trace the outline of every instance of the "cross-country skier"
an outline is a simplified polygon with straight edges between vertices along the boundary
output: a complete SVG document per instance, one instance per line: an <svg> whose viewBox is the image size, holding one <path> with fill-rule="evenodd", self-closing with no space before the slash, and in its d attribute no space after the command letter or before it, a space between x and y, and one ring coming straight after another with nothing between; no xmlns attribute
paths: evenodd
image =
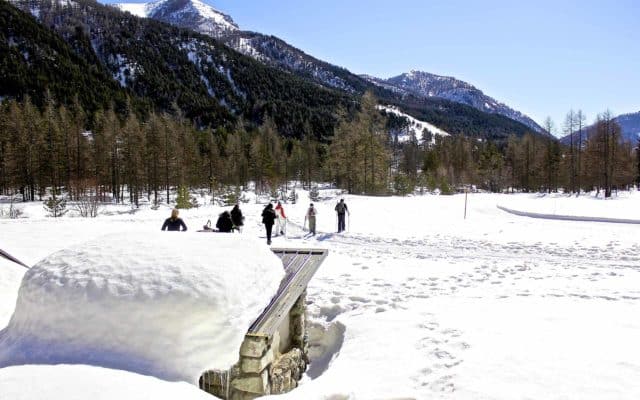
<svg viewBox="0 0 640 400"><path fill-rule="evenodd" d="M285 235L286 231L286 228L287 218L285 214L284 209L280 201L278 201L276 206L275 209L277 217L277 223L276 234Z"/></svg>
<svg viewBox="0 0 640 400"><path fill-rule="evenodd" d="M313 203L311 203L309 209L307 210L306 217L308 220L309 226L309 230L312 235L316 235L316 219L317 211L314 207Z"/></svg>
<svg viewBox="0 0 640 400"><path fill-rule="evenodd" d="M272 230L274 222L276 218L276 213L271 203L269 203L264 209L262 213L262 221L265 226L267 238L267 244L270 245L271 243Z"/></svg>
<svg viewBox="0 0 640 400"><path fill-rule="evenodd" d="M162 231L166 230L171 231L187 231L187 227L183 220L177 216L180 214L178 209L172 209L171 217L166 219L161 229Z"/></svg>
<svg viewBox="0 0 640 400"><path fill-rule="evenodd" d="M337 204L335 208L336 213L337 211L338 221L338 233L344 232L345 228L345 214L348 214L349 212L347 205L344 201L344 199L341 199Z"/></svg>
<svg viewBox="0 0 640 400"><path fill-rule="evenodd" d="M232 221L235 228L236 229L240 232L242 231L242 227L244 223L244 217L241 210L240 209L238 204L236 204L230 212Z"/></svg>
<svg viewBox="0 0 640 400"><path fill-rule="evenodd" d="M233 225L234 227L230 213L228 211L224 211L224 212L220 214L216 224L216 227L220 233L221 232L228 233L233 231Z"/></svg>

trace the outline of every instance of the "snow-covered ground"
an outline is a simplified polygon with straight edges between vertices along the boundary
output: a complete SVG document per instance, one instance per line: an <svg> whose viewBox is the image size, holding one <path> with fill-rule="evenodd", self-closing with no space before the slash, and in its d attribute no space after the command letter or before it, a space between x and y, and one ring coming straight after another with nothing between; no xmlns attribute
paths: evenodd
<svg viewBox="0 0 640 400"><path fill-rule="evenodd" d="M318 235L309 238L301 228L308 201L303 191L297 205L284 205L291 222L286 237L275 237L274 247L324 247L331 253L310 284L308 293L313 362L302 385L283 399L635 399L640 398L640 252L638 225L542 220L516 216L497 209L496 204L516 210L551 214L640 219L640 194L632 191L607 201L590 196L469 194L466 220L464 219L464 196L368 197L344 196L351 212L347 233L337 234L334 208L338 195L327 189L318 203ZM25 208L25 220L0 220L0 247L31 265L57 250L112 232L136 231L143 236L158 230L169 209L132 211L127 207L109 207L108 214L91 220L67 217L57 220L43 217L38 204ZM95 399L121 398L107 389L119 374L127 374L136 393L158 393L160 385L183 385L118 371L82 366L20 366L0 369L0 393L17 393L16 386L29 382L46 388L54 380L76 386L76 392L65 386L65 398L81 398L88 388L106 388ZM22 268L0 260L0 325L7 323L14 307ZM221 208L209 206L181 212L190 229L188 236L206 234L193 232L210 219L214 221ZM241 206L247 218L244 235L265 241L259 215L263 205L251 202ZM199 398L197 391L180 395L181 399ZM38 399L37 394L15 398ZM134 394L129 398L151 398Z"/></svg>

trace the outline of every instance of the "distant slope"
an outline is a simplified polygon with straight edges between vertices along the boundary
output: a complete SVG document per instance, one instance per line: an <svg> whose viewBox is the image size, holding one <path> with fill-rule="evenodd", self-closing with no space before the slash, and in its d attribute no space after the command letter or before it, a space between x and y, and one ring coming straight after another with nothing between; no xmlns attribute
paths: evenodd
<svg viewBox="0 0 640 400"><path fill-rule="evenodd" d="M369 76L365 76L370 81L385 88L403 94L409 93L428 98L441 98L468 105L484 112L502 115L522 123L540 134L544 130L529 117L486 95L480 90L470 84L451 77L442 76L420 71L411 71L388 79L381 79Z"/></svg>
<svg viewBox="0 0 640 400"><path fill-rule="evenodd" d="M621 129L622 139L635 144L640 137L640 110L639 112L620 115L614 118L614 121L620 125ZM583 141L595 128L595 124L583 128ZM561 143L570 144L571 140L570 135L566 135L560 139ZM573 132L574 141L578 139L579 132Z"/></svg>
<svg viewBox="0 0 640 400"><path fill-rule="evenodd" d="M390 116L399 121L391 124L392 126L392 134L397 138L398 142L404 142L410 139L411 133L415 136L417 140L421 141L424 137L430 137L433 141L435 136L449 136L449 133L433 125L423 121L421 121L401 111L395 107L381 105L377 107L387 115Z"/></svg>
<svg viewBox="0 0 640 400"><path fill-rule="evenodd" d="M639 112L626 114L621 115L615 118L616 122L621 126L622 132L623 137L627 140L631 141L635 143L640 136L640 110Z"/></svg>

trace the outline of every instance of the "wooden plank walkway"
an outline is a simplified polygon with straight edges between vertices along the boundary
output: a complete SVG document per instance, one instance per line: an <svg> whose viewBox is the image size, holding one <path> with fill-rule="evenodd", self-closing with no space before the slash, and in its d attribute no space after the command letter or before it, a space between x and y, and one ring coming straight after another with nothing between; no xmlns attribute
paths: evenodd
<svg viewBox="0 0 640 400"><path fill-rule="evenodd" d="M312 278L328 254L328 250L324 249L279 249L273 248L272 251L281 258L285 271L285 275L276 294L266 308L251 326L248 333L253 334L259 334L271 336L275 333L283 320L288 314L293 305L304 291Z"/></svg>

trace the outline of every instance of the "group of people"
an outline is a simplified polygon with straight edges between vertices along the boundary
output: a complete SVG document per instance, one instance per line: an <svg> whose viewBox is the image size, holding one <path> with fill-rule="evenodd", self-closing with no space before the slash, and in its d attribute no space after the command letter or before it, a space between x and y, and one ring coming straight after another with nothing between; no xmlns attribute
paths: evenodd
<svg viewBox="0 0 640 400"><path fill-rule="evenodd" d="M241 232L242 228L244 224L244 217L238 205L236 204L231 211L225 211L219 215L216 226L219 232L228 233L232 232L235 230Z"/></svg>
<svg viewBox="0 0 640 400"><path fill-rule="evenodd" d="M265 227L267 238L267 244L271 244L273 225L277 222L276 234L278 232L282 235L284 235L286 231L286 217L282 204L278 201L275 209L270 202L264 209L262 213L262 221ZM335 210L337 214L338 222L338 233L345 231L345 226L346 216L349 212L347 205L342 198L335 206ZM316 223L317 209L315 208L313 203L311 203L305 215L305 225L308 224L310 235L316 235Z"/></svg>
<svg viewBox="0 0 640 400"><path fill-rule="evenodd" d="M286 235L287 218L283 206L279 200L275 207L270 203L262 210L262 222L265 226L267 240L267 244L270 245L272 241L273 226L276 225L276 235ZM241 231L244 224L244 217L238 205L235 205L231 211L225 211L220 214L216 224L217 231L227 233L236 230ZM183 220L179 217L179 210L173 209L170 218L167 218L162 226L161 230L176 231L186 231L187 227ZM342 198L335 206L338 222L338 233L345 231L345 217L349 212L347 205ZM308 226L310 235L316 235L316 222L317 210L312 202L305 215L305 226L308 221ZM210 221L204 226L205 230L213 230L210 226Z"/></svg>
<svg viewBox="0 0 640 400"><path fill-rule="evenodd" d="M227 233L235 231L233 230L241 231L244 224L244 217L238 205L235 205L231 211L225 211L220 214L216 223L217 231ZM183 220L179 216L179 209L173 209L170 217L165 220L161 228L162 231L168 230L169 231L187 231L187 227ZM203 227L205 231L211 231L213 230L210 225L210 221L208 221L206 225Z"/></svg>

